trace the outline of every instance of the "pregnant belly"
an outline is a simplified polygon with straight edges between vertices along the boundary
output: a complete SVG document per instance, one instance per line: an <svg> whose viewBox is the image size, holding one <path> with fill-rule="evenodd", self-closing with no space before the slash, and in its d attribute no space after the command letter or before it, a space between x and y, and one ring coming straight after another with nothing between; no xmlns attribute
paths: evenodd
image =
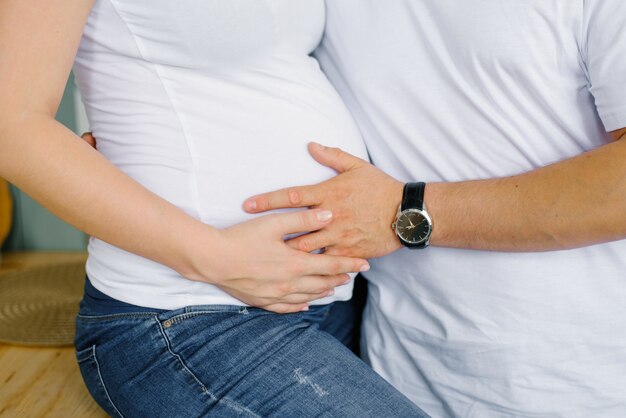
<svg viewBox="0 0 626 418"><path fill-rule="evenodd" d="M189 112L179 114L180 122L171 121L156 127L142 124L146 129L131 128L138 123L129 123L125 130L123 123L114 124L119 133L114 136L108 135L104 126L99 134L99 148L113 163L147 188L204 222L217 227L224 227L251 218L242 209L243 200L252 195L285 187L313 184L330 178L337 173L313 160L307 150L307 143L313 140L328 146L339 147L361 158L366 158L367 154L359 133L348 113L340 102L333 101L318 109L279 102L272 103L272 112L262 112L248 108L244 105L231 110L237 113L240 122L234 121L233 114L223 118L224 108L219 113L220 117L209 111L198 113ZM124 137L123 143L112 139Z"/></svg>
<svg viewBox="0 0 626 418"><path fill-rule="evenodd" d="M320 182L334 175L334 171L315 162L307 152L307 143L313 140L328 146L338 147L365 159L367 154L359 132L350 114L315 62L308 57L289 68L285 63L269 71L243 71L239 73L228 72L220 75L164 68L159 83L136 87L142 94L124 96L126 92L118 92L116 98L92 98L99 105L90 107L90 120L100 150L111 162L152 191L204 222L220 228L250 218L241 208L243 201L251 195L280 188ZM113 110L123 108L123 113Z"/></svg>

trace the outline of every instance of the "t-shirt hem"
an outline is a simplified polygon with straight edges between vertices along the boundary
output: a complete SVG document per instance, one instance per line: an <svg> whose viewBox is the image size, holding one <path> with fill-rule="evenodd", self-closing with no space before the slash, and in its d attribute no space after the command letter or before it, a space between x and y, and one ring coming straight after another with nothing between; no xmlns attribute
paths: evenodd
<svg viewBox="0 0 626 418"><path fill-rule="evenodd" d="M626 106L616 109L612 111L608 112L601 112L600 115L606 131L609 132L621 129L626 127Z"/></svg>
<svg viewBox="0 0 626 418"><path fill-rule="evenodd" d="M251 306L229 295L209 294L181 294L177 295L165 294L150 294L127 289L118 289L108 286L100 280L93 278L90 274L89 278L93 287L113 299L134 305L153 309L164 310L174 310L192 306L217 305L244 306L249 307ZM336 288L336 293L331 297L320 299L310 303L311 306L327 305L331 303L350 300L352 296L353 286L353 281L348 284Z"/></svg>

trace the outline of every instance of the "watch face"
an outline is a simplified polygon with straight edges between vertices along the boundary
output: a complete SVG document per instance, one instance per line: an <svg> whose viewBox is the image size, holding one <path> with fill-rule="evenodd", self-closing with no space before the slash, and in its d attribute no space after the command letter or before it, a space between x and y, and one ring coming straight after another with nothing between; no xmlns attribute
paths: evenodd
<svg viewBox="0 0 626 418"><path fill-rule="evenodd" d="M432 229L430 219L426 217L425 213L417 209L408 209L401 212L397 218L396 225L397 234L401 239L409 244L418 244L427 241L430 236Z"/></svg>

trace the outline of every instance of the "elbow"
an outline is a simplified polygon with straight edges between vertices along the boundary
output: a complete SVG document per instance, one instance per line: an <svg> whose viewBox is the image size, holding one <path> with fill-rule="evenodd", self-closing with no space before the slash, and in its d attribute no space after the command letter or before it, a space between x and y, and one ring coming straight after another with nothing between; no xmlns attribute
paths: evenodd
<svg viewBox="0 0 626 418"><path fill-rule="evenodd" d="M14 172L17 168L16 166L19 159L20 146L29 135L29 131L34 129L33 121L21 114L19 114L15 111L0 111L0 176L9 180L13 177Z"/></svg>
<svg viewBox="0 0 626 418"><path fill-rule="evenodd" d="M12 136L10 132L12 131L10 123L3 117L0 117L0 178L8 178L10 174L6 171L9 169L9 160L13 153L10 148Z"/></svg>
<svg viewBox="0 0 626 418"><path fill-rule="evenodd" d="M4 161L9 155L9 151L8 148L10 144L12 136L12 132L16 130L15 126L16 122L12 116L5 114L0 114L0 176L3 176L2 169L5 166Z"/></svg>
<svg viewBox="0 0 626 418"><path fill-rule="evenodd" d="M11 101L6 99L0 98L0 141L4 141L14 133L32 125L42 120L55 120L56 112L53 108L46 103L42 103L38 105L29 106L16 104L15 100Z"/></svg>
<svg viewBox="0 0 626 418"><path fill-rule="evenodd" d="M54 115L46 111L24 111L14 110L2 112L4 106L0 106L0 176L12 182L23 175L26 163L37 165L37 161L33 160L35 154L41 151L41 146L50 142L42 138L42 133L49 135L54 131L53 127L59 124L55 119Z"/></svg>
<svg viewBox="0 0 626 418"><path fill-rule="evenodd" d="M4 155L4 148L14 139L15 133L20 131L20 126L23 126L21 121L20 115L13 111L4 111L0 110L0 155Z"/></svg>
<svg viewBox="0 0 626 418"><path fill-rule="evenodd" d="M0 101L0 155L2 155L2 146L7 140L8 133L14 123L15 118L12 111L8 111L6 106L4 106Z"/></svg>
<svg viewBox="0 0 626 418"><path fill-rule="evenodd" d="M0 156L3 153L4 149L12 144L21 137L27 136L29 131L40 125L43 122L55 121L55 115L47 112L31 111L8 110L7 107L0 103Z"/></svg>
<svg viewBox="0 0 626 418"><path fill-rule="evenodd" d="M6 155L4 151L8 145L14 138L15 132L19 132L22 123L23 116L21 116L19 112L14 109L10 109L10 107L4 103L0 102L0 155L2 156Z"/></svg>

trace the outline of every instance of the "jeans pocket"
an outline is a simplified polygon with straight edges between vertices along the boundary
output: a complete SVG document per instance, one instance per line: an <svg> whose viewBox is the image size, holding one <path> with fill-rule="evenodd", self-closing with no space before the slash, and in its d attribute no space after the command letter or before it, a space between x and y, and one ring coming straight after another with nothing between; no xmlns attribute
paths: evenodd
<svg viewBox="0 0 626 418"><path fill-rule="evenodd" d="M94 345L76 352L79 368L84 381L89 391L92 396L100 406L104 410L113 417L119 417L123 418L123 416L110 398L109 393L103 380L96 354L96 346Z"/></svg>

